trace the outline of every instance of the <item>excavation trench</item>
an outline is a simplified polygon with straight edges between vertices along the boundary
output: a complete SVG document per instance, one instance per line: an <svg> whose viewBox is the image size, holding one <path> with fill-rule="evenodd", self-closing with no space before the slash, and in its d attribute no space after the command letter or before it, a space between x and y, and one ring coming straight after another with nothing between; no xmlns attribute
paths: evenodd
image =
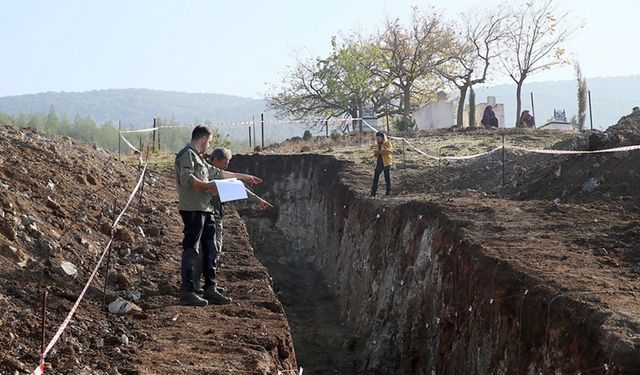
<svg viewBox="0 0 640 375"><path fill-rule="evenodd" d="M332 158L314 155L282 156L238 156L232 159L232 168L262 176L265 182L256 191L278 205L276 209L261 213L240 210L247 225L256 254L269 270L291 326L298 363L310 373L418 374L565 373L611 367L610 373L632 373L638 370L637 348L602 328L608 314L567 297L554 298L554 292L537 277L492 254L465 236L464 222L452 219L438 203L415 200L374 200L363 198L349 182L354 178L349 166Z"/></svg>

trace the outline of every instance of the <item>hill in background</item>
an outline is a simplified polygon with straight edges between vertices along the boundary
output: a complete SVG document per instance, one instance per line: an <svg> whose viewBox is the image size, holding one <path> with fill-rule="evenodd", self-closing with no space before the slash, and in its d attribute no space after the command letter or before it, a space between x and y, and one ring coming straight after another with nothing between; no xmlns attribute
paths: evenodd
<svg viewBox="0 0 640 375"><path fill-rule="evenodd" d="M98 123L122 121L123 127L149 127L155 117L174 122L191 124L197 121L209 120L213 122L246 121L255 116L257 124L260 113L265 112L265 100L219 94L191 93L142 89L110 89L76 93L62 92L52 92L15 96L0 97L0 111L8 114L33 113L46 114L53 105L57 114L72 118L77 114L91 117ZM619 118L630 112L633 107L640 104L640 75L599 78L589 78L587 83L592 95L594 128L603 129L617 122ZM574 78L564 81L527 83L523 89L523 109L531 109L530 92L534 93L536 123L541 124L553 116L553 109L565 109L568 120L577 113L576 84ZM509 127L515 122L515 85L476 87L477 103L485 102L487 96L495 96L498 102L505 105L505 120ZM277 142L293 136L301 136L306 127L298 125L265 125L265 142ZM248 141L248 125L232 125L220 127L221 134L235 140ZM272 119L273 113L266 113L265 118ZM453 99L457 93L450 93ZM256 135L260 137L259 126ZM589 123L587 112L587 128Z"/></svg>
<svg viewBox="0 0 640 375"><path fill-rule="evenodd" d="M11 114L26 113L47 113L52 105L58 114L72 118L77 114L92 117L96 122L121 121L123 125L138 127L152 122L154 118L170 119L179 122L190 122L206 120L236 120L250 118L264 110L264 100L219 94L190 93L142 89L110 89L84 92L52 92L15 96L0 97L0 111Z"/></svg>

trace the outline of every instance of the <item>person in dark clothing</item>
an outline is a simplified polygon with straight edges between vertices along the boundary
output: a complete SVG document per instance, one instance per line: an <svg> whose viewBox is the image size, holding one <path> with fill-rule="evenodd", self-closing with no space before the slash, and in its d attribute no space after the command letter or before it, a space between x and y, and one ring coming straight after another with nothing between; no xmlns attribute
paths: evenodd
<svg viewBox="0 0 640 375"><path fill-rule="evenodd" d="M211 130L205 126L196 126L193 131L191 141L175 157L175 171L179 202L179 210L184 226L184 237L182 243L180 303L185 305L200 306L206 306L210 303L215 304L226 304L231 303L231 299L219 293L216 287L216 276L214 264L216 255L214 210L212 204L212 195L217 195L218 191L214 183L210 183L210 179L234 177L249 183L259 183L263 181L255 176L226 172L209 165L204 158L203 154L211 142L212 136ZM194 267L200 252L202 254L205 283L204 299L196 295L193 280Z"/></svg>
<svg viewBox="0 0 640 375"><path fill-rule="evenodd" d="M492 128L496 128L500 125L498 125L498 120L496 116L494 111L493 106L489 105L485 108L483 115L481 122L481 123L484 127L488 129Z"/></svg>
<svg viewBox="0 0 640 375"><path fill-rule="evenodd" d="M224 204L220 200L219 196L216 195L212 197L212 202L215 225L215 242L216 250L213 263L214 269L219 265L219 257L222 251ZM228 167L232 155L231 151L225 148L215 148L212 152L206 159L212 166L222 171L226 171ZM203 294L204 290L201 286L201 278L203 271L203 259L202 254L198 254L198 259L194 268L194 289L197 294ZM258 204L261 209L274 208L271 204L247 189L248 203ZM219 293L225 292L225 289L216 282L216 288Z"/></svg>
<svg viewBox="0 0 640 375"><path fill-rule="evenodd" d="M383 132L378 132L376 135L376 142L374 148L374 157L376 157L376 164L372 186L371 193L371 197L375 197L377 192L378 185L380 174L384 172L384 176L386 185L386 190L385 195L389 196L391 191L390 168L392 161L392 155L393 147Z"/></svg>
<svg viewBox="0 0 640 375"><path fill-rule="evenodd" d="M531 128L535 127L535 123L534 118L529 112L528 110L524 110L521 115L518 125L518 127L527 128Z"/></svg>

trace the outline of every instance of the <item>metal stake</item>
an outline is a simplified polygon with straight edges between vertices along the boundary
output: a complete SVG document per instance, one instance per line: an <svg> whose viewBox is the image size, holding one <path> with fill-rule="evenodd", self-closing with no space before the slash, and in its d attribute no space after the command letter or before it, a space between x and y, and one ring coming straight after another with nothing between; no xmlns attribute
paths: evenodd
<svg viewBox="0 0 640 375"><path fill-rule="evenodd" d="M48 292L45 290L43 294L42 303L42 310L41 333L41 340L40 361L40 365L44 364L44 359L45 339L45 335L47 308L47 300Z"/></svg>
<svg viewBox="0 0 640 375"><path fill-rule="evenodd" d="M106 270L105 271L105 279L103 287L103 294L102 309L104 310L106 306L106 293L108 281L109 272L110 268L110 258L112 246L110 246L108 250L107 257L107 261L105 265ZM116 218L117 200L118 199L114 199L113 216L113 222L111 223L115 223ZM111 237L115 236L114 235L115 228L111 227Z"/></svg>

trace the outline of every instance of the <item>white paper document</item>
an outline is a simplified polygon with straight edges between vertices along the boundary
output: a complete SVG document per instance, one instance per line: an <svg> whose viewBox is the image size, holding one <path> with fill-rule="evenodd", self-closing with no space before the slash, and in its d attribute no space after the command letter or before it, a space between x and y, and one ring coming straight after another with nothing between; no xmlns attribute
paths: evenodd
<svg viewBox="0 0 640 375"><path fill-rule="evenodd" d="M246 199L248 198L246 191L245 185L239 180L235 178L228 178L230 179L210 180L216 184L221 202L226 202L235 200Z"/></svg>

